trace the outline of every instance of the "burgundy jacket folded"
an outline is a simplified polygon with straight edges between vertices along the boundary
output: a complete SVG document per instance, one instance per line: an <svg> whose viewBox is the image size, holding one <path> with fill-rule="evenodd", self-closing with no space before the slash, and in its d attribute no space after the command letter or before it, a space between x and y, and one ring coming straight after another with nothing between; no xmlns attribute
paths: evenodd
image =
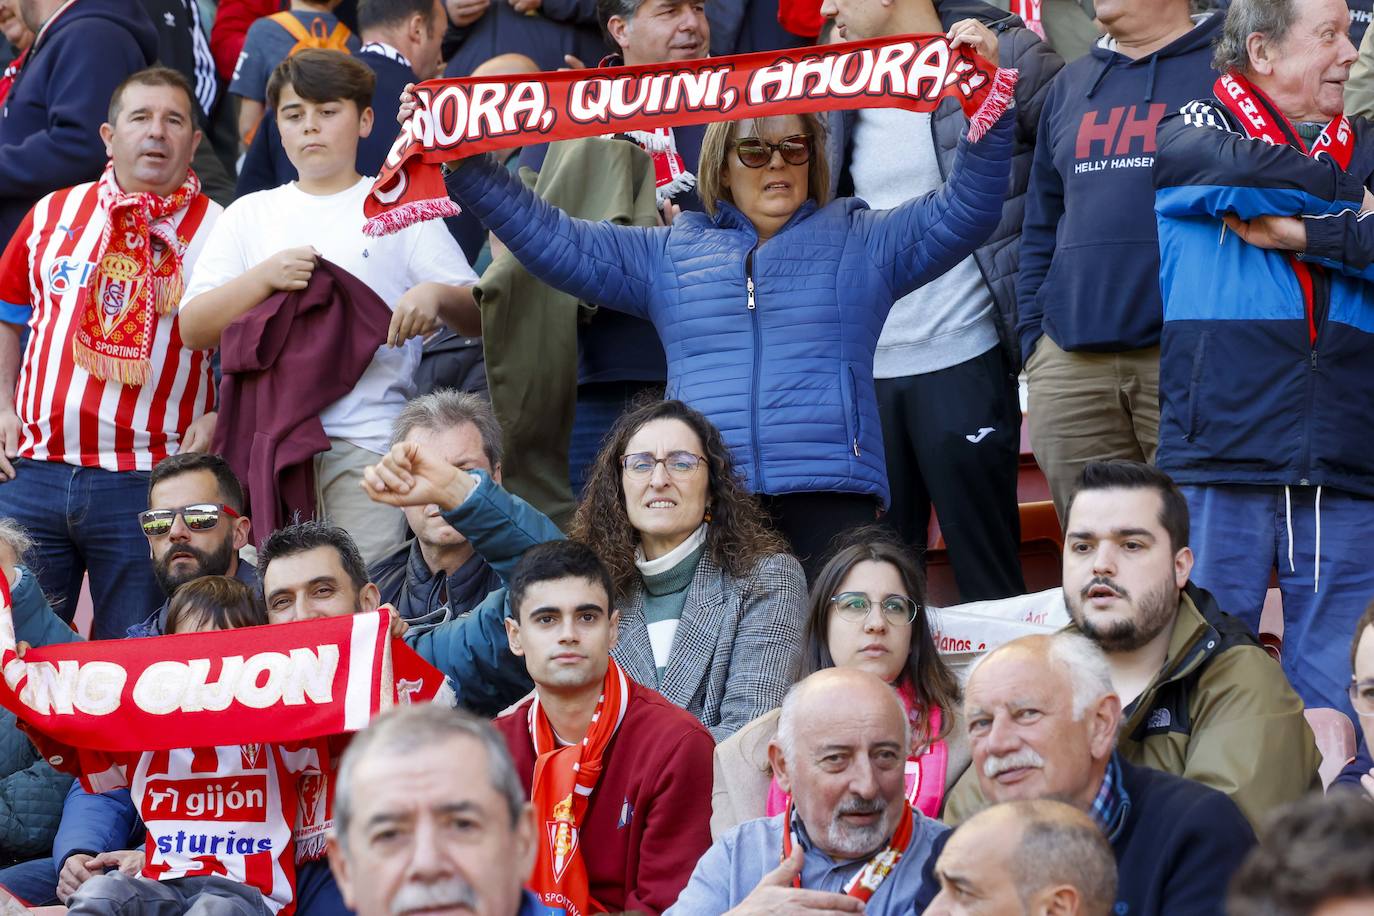
<svg viewBox="0 0 1374 916"><path fill-rule="evenodd" d="M315 516L313 457L331 447L319 417L321 411L351 391L386 338L392 311L365 283L333 263L320 259L305 290L276 293L229 325L222 335L219 413L213 449L226 460L247 488L255 544L259 547L268 534L294 519Z"/></svg>

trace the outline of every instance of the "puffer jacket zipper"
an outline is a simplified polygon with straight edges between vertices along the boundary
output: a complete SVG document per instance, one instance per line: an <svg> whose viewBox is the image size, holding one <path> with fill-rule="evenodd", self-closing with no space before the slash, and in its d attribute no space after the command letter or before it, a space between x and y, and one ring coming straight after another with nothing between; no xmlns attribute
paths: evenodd
<svg viewBox="0 0 1374 916"><path fill-rule="evenodd" d="M753 277L753 259L758 246L757 244L748 251L745 261L747 297L747 308L751 321L753 338L750 410L751 437L753 445L754 483L755 493L767 493L762 467L760 431L758 403L761 371L761 331L756 303L755 285Z"/></svg>

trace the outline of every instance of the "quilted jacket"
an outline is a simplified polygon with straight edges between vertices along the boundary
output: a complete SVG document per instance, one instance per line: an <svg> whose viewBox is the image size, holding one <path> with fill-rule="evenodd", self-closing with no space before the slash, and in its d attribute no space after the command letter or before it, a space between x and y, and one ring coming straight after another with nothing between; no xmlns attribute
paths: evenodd
<svg viewBox="0 0 1374 916"><path fill-rule="evenodd" d="M62 815L63 803L73 777L55 771L40 757L29 740L17 727L14 714L0 708L0 867L49 855Z"/></svg>
<svg viewBox="0 0 1374 916"><path fill-rule="evenodd" d="M761 243L751 222L729 202L718 201L716 217L685 212L669 227L631 227L573 219L544 202L487 157L472 157L451 173L447 184L455 199L491 229L530 272L548 284L584 299L653 321L668 359L668 398L682 399L716 423L754 493L835 492L870 494L887 504L888 486L873 378L873 359L879 334L893 302L970 255L997 227L1009 181L1014 117L1005 114L978 144L962 138L945 187L886 211L874 211L853 197L820 207L809 199L776 235Z"/></svg>

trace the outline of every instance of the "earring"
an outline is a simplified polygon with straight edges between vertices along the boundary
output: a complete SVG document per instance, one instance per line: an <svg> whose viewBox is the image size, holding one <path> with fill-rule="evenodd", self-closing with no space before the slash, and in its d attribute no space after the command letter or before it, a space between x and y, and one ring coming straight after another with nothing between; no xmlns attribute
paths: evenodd
<svg viewBox="0 0 1374 916"><path fill-rule="evenodd" d="M706 523L710 523L713 517L711 511L708 507L704 513L703 520Z"/></svg>

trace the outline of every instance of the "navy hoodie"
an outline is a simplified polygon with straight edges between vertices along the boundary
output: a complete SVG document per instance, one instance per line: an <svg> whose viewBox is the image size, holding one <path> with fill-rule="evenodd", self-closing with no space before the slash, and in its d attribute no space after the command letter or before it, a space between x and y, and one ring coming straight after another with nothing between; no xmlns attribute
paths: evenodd
<svg viewBox="0 0 1374 916"><path fill-rule="evenodd" d="M1023 357L1028 360L1040 335L1047 334L1063 350L1114 352L1158 345L1162 322L1153 168L1156 124L1191 100L1209 95L1217 74L1211 69L1212 42L1220 32L1223 16L1214 13L1183 36L1151 55L1135 60L1097 45L1092 53L1065 66L1050 87L1039 124L1021 241L1021 266L1017 285L1018 331Z"/></svg>
<svg viewBox="0 0 1374 916"><path fill-rule="evenodd" d="M99 178L107 159L98 128L106 120L112 91L126 76L155 62L159 36L139 0L75 0L37 40L13 85L0 115L0 242L7 242L33 204L50 192Z"/></svg>

